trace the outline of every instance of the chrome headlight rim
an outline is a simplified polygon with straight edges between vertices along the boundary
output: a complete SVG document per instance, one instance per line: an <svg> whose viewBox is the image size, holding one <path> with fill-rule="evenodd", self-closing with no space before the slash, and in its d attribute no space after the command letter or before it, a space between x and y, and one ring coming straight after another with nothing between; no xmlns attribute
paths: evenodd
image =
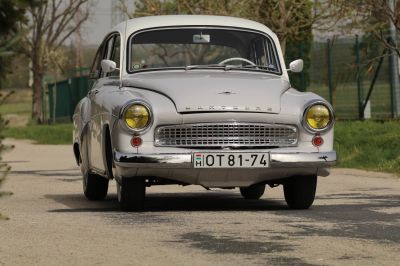
<svg viewBox="0 0 400 266"><path fill-rule="evenodd" d="M123 127L124 128L128 131L136 135L143 134L147 132L151 127L153 124L154 119L153 118L153 112L151 106L146 102L142 100L134 100L127 102L121 109L119 117L119 120ZM125 121L124 118L126 112L132 105L136 105L136 104L144 106L147 110L149 114L149 121L145 128L138 129L134 129L128 126Z"/></svg>
<svg viewBox="0 0 400 266"><path fill-rule="evenodd" d="M335 123L335 117L333 108L330 104L325 101L321 100L312 100L305 105L304 111L302 115L302 125L303 127L308 133L315 134L317 133L322 134L332 129ZM321 105L325 106L328 110L331 118L330 122L324 128L318 129L312 128L307 121L307 114L310 109L316 105Z"/></svg>

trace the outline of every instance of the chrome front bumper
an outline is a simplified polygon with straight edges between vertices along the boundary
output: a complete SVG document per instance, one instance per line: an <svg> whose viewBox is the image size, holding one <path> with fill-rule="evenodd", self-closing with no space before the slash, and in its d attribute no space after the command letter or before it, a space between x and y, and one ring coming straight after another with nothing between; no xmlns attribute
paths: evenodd
<svg viewBox="0 0 400 266"><path fill-rule="evenodd" d="M191 153L179 154L128 154L115 151L114 154L114 161L117 166L136 168L159 168L184 169L193 168L193 156ZM270 153L270 163L269 168L327 168L336 164L337 157L335 151L329 151L331 152L301 153L302 152L294 153Z"/></svg>

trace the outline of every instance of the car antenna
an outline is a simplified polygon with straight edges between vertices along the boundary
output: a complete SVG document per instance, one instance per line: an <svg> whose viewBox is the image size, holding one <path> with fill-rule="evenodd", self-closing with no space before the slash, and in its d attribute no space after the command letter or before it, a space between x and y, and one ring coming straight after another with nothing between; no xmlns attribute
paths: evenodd
<svg viewBox="0 0 400 266"><path fill-rule="evenodd" d="M122 66L125 65L125 61L124 63L126 56L125 52L126 50L126 46L127 32L127 28L128 18L125 19L124 40L122 52L122 58L120 66L120 86L119 88L121 89L123 84L122 83L122 70L123 70Z"/></svg>

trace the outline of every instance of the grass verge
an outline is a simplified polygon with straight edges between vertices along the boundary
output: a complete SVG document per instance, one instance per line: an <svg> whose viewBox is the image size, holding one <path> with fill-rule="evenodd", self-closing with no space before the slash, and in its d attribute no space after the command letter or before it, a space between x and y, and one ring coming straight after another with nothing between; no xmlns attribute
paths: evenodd
<svg viewBox="0 0 400 266"><path fill-rule="evenodd" d="M72 124L68 123L68 124L42 125L30 125L22 127L18 127L8 128L4 131L4 136L8 138L23 139L28 139L36 141L39 144L72 144L72 132L73 128Z"/></svg>
<svg viewBox="0 0 400 266"><path fill-rule="evenodd" d="M336 124L335 129L335 149L338 153L339 161L338 167L353 168L394 173L400 175L400 125L399 121L394 120L385 122L363 121L341 121Z"/></svg>

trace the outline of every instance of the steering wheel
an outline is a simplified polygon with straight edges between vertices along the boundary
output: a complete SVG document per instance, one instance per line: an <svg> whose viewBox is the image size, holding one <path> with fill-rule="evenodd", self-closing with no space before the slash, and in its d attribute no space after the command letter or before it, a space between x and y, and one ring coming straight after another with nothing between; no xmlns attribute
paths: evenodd
<svg viewBox="0 0 400 266"><path fill-rule="evenodd" d="M222 65L224 65L229 62L234 61L242 61L254 66L256 65L256 64L249 60L244 58L237 57L233 58L229 58L224 60L217 64Z"/></svg>

